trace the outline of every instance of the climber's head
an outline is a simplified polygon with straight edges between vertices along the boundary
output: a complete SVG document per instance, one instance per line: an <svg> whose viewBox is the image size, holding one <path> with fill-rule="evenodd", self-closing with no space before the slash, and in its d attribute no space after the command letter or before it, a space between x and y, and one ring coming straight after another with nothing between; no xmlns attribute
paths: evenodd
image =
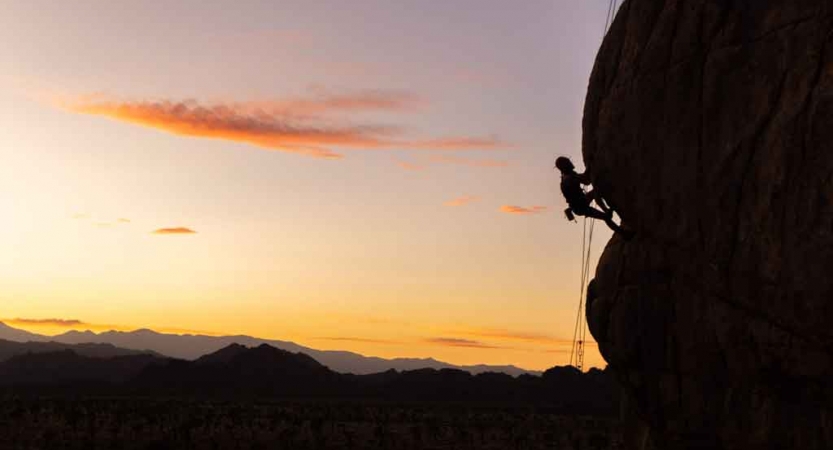
<svg viewBox="0 0 833 450"><path fill-rule="evenodd" d="M563 173L570 172L574 171L575 167L569 158L561 156L556 159L555 163L555 167L559 169Z"/></svg>

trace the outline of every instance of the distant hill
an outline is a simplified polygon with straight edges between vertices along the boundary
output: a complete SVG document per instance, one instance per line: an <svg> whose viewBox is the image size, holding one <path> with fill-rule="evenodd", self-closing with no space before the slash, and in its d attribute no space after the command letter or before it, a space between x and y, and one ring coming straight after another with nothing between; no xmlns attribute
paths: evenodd
<svg viewBox="0 0 833 450"><path fill-rule="evenodd" d="M50 339L46 336L40 335L23 330L17 329L0 322L0 339L18 342L34 342L47 341Z"/></svg>
<svg viewBox="0 0 833 450"><path fill-rule="evenodd" d="M127 356L143 354L150 354L154 356L161 357L162 355L149 351L141 351L119 348L109 344L90 343L76 344L68 344L56 342L16 342L3 339L0 339L0 362L5 361L15 356L28 354L47 353L52 353L66 350L70 350L79 355L95 358L110 358L120 356Z"/></svg>
<svg viewBox="0 0 833 450"><path fill-rule="evenodd" d="M340 373L367 374L383 372L391 369L401 371L427 368L438 369L459 369L475 374L487 372L500 372L515 376L526 374L539 375L541 372L529 371L511 365L503 366L476 365L472 366L458 366L429 358L403 358L389 359L370 357L347 351L316 350L287 341L262 339L244 335L230 336L183 335L160 333L146 329L128 332L110 331L100 333L72 331L52 337L39 335L10 327L0 322L0 338L19 342L34 341L52 341L70 344L91 343L103 343L126 349L155 352L162 355L180 359L193 360L222 349L232 344L238 344L250 347L256 347L263 344L294 353L305 353L329 368Z"/></svg>
<svg viewBox="0 0 833 450"><path fill-rule="evenodd" d="M263 344L253 349L234 344L195 361L172 360L148 368L131 384L145 394L152 395L161 393L167 396L205 396L228 397L247 396L272 398L337 396L345 391L343 381L350 376L334 372L304 353L292 353Z"/></svg>
<svg viewBox="0 0 833 450"><path fill-rule="evenodd" d="M572 368L554 368L539 376L524 375L516 377L498 373L484 373L476 375L457 369L424 369L400 372L394 370L368 375L340 374L329 369L306 354L288 352L265 344L252 348L234 344L194 361L161 358L151 355L137 355L97 358L80 355L71 350L15 356L0 364L0 390L12 387L17 391L82 393L90 392L165 398L259 399L315 399L412 402L436 402L528 405L552 408L566 413L614 415L618 406L618 387L610 375L597 369L583 374Z"/></svg>
<svg viewBox="0 0 833 450"><path fill-rule="evenodd" d="M9 386L55 386L90 385L105 389L111 385L124 383L134 378L150 365L164 361L164 359L151 355L118 356L106 358L83 356L69 349L45 353L30 353L14 356L0 364L0 385Z"/></svg>

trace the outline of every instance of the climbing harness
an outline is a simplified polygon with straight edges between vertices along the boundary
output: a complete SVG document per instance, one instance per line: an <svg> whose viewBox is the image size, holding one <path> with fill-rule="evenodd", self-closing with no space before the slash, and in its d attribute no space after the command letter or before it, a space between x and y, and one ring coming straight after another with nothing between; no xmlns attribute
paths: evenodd
<svg viewBox="0 0 833 450"><path fill-rule="evenodd" d="M582 220L583 231L582 238L580 291L579 302L575 325L569 365L576 367L579 371L583 371L584 367L584 348L586 340L587 328L585 309L585 303L590 271L590 262L592 245L593 231L595 220L591 219L589 224L586 216ZM609 0L609 5L602 36L603 40L609 30L617 11L618 0ZM573 220L569 207L565 212L569 220Z"/></svg>

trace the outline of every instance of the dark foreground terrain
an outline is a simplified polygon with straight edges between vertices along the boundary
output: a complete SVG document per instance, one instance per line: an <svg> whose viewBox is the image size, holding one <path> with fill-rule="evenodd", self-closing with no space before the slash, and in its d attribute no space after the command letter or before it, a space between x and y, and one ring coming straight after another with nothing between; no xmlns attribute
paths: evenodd
<svg viewBox="0 0 833 450"><path fill-rule="evenodd" d="M60 398L44 399L6 397L0 401L0 448L7 449L262 449L616 449L622 448L618 422L610 418L559 415L553 411L541 408L415 404L314 402L239 402L97 398L75 399Z"/></svg>
<svg viewBox="0 0 833 450"><path fill-rule="evenodd" d="M308 356L263 345L253 348L234 344L191 362L93 344L0 343L0 350L6 349L5 360L0 360L0 449L86 449L294 449L621 449L617 421L621 395L614 379L605 371L594 369L584 373L572 367L554 367L537 376L524 374L516 377L500 373L473 373L451 369L425 369L360 375L337 373Z"/></svg>

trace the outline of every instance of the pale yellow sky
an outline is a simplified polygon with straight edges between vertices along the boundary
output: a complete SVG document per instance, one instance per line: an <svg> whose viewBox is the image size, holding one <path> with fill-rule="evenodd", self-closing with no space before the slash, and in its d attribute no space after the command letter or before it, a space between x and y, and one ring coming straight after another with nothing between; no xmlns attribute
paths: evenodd
<svg viewBox="0 0 833 450"><path fill-rule="evenodd" d="M454 363L512 364L536 370L567 363L579 293L581 225L565 222L552 159L561 153L579 160L583 95L605 18L606 1L530 1L519 4L491 1L393 3L367 0L345 8L342 2L249 2L232 11L207 2L120 4L100 1L69 6L52 2L0 2L0 115L0 319L76 319L84 324L16 323L22 328L53 334L70 328L188 330L290 340L319 349L341 349L385 357L432 357ZM595 257L611 234L600 225L594 243ZM603 365L594 347L589 348L588 362Z"/></svg>

